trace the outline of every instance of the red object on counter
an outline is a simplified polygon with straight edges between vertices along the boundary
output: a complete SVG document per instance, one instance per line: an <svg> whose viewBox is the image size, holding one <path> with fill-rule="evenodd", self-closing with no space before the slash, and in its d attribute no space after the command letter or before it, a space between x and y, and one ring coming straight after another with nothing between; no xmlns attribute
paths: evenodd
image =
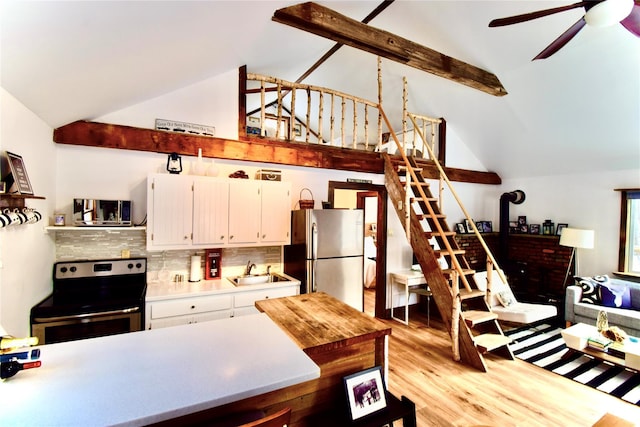
<svg viewBox="0 0 640 427"><path fill-rule="evenodd" d="M221 271L222 249L206 249L205 252L205 280L217 279L221 277Z"/></svg>

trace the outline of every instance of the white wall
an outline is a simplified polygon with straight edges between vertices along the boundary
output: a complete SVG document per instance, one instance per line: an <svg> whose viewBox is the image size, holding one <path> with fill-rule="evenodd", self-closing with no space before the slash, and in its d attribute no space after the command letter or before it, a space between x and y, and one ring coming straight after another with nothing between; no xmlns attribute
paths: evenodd
<svg viewBox="0 0 640 427"><path fill-rule="evenodd" d="M52 141L52 130L4 89L0 88L0 150L13 152L23 157L29 179L35 194L47 199L26 199L26 206L37 209L43 216L43 220L35 224L19 225L0 229L0 323L7 333L16 336L29 336L29 309L51 292L51 278L54 255L54 243L52 237L44 233L43 229L52 215L55 192L55 145Z"/></svg>
<svg viewBox="0 0 640 427"><path fill-rule="evenodd" d="M610 274L617 270L618 261L621 193L613 190L621 188L640 188L640 169L613 172L586 171L582 174L549 176L505 181L502 186L503 192L519 189L525 192L526 200L520 205L510 205L510 218L514 220L520 215L526 215L528 223L541 223L546 219L551 219L555 223L568 223L570 227L595 230L595 249L578 249L580 275L589 276L597 274Z"/></svg>

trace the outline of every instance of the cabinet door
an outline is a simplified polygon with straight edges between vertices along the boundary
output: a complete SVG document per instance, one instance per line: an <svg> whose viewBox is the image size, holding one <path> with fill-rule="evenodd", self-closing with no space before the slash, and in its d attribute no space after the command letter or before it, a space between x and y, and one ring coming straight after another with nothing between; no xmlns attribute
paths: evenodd
<svg viewBox="0 0 640 427"><path fill-rule="evenodd" d="M290 183L284 182L263 182L261 196L261 228L260 239L262 243L280 244L290 244L291 213L291 206Z"/></svg>
<svg viewBox="0 0 640 427"><path fill-rule="evenodd" d="M195 178L194 183L193 214L193 244L207 246L222 245L228 243L229 203L229 185L228 181L220 180L209 178Z"/></svg>
<svg viewBox="0 0 640 427"><path fill-rule="evenodd" d="M191 246L193 197L191 177L166 174L154 175L149 178L147 212L147 248L151 250L176 249Z"/></svg>
<svg viewBox="0 0 640 427"><path fill-rule="evenodd" d="M229 182L229 236L228 243L232 245L255 243L259 242L260 214L260 182L254 180L236 179Z"/></svg>

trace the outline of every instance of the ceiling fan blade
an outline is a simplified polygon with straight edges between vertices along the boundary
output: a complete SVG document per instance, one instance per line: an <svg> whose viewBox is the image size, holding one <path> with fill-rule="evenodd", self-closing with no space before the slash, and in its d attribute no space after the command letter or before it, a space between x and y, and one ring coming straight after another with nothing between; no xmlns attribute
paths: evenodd
<svg viewBox="0 0 640 427"><path fill-rule="evenodd" d="M546 48L536 56L533 60L542 59L548 58L569 42L586 24L584 16L574 24L566 31L562 34L555 40Z"/></svg>
<svg viewBox="0 0 640 427"><path fill-rule="evenodd" d="M553 8L519 15L503 18L493 20L489 23L489 27L496 27L510 25L520 23L561 12L562 12L584 6L590 3L595 3L592 1L582 1L570 5Z"/></svg>
<svg viewBox="0 0 640 427"><path fill-rule="evenodd" d="M621 21L621 24L629 31L634 34L638 37L640 37L640 0L635 0L634 6L630 14L626 18Z"/></svg>

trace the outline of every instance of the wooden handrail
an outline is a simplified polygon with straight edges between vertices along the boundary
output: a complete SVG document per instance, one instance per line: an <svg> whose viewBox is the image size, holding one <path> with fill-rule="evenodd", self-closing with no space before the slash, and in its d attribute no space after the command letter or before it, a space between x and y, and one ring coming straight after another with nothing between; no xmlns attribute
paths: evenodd
<svg viewBox="0 0 640 427"><path fill-rule="evenodd" d="M424 144L430 152L430 155L439 171L441 178L446 182L448 187L465 216L468 221L472 226L474 233L478 239L486 253L487 256L495 268L502 282L506 285L507 280L490 250L485 242L468 212L462 203L458 195L439 162L434 156L432 151L428 144ZM417 125L412 114L410 112L409 116L413 123L416 129ZM424 136L421 131L417 129L418 133L424 141ZM467 282L463 275L463 282ZM462 273L462 269L458 271Z"/></svg>

